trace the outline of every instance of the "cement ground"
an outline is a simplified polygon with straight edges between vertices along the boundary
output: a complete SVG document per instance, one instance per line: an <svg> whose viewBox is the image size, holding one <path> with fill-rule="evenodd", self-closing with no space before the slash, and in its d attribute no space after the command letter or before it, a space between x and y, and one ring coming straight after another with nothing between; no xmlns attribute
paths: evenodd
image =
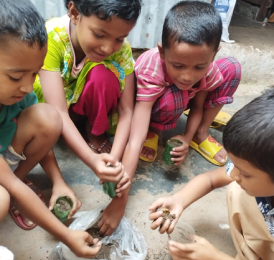
<svg viewBox="0 0 274 260"><path fill-rule="evenodd" d="M148 216L148 206L157 198L171 194L179 190L191 179L200 173L216 168L194 151L190 151L183 165L179 167L166 166L161 159L166 140L176 134L182 133L185 126L186 118L183 114L175 130L163 132L160 142L157 160L151 164L140 161L133 183L125 216L143 232L148 246L148 260L154 260L158 259L165 260L170 259L167 252L166 246L168 239L167 235L161 235L156 231L151 231ZM192 205L183 214L180 221L186 222L192 226L197 234L206 238L219 249L232 256L236 254L230 234L228 223L226 203L226 187L214 191ZM230 55L236 57L242 62L250 61L249 67L254 71L258 71L258 63L263 64L265 56L272 60L274 56L270 56L270 51L273 47L273 25L263 28L259 25L238 17L234 17L230 29L230 38L237 41L234 45L222 43L222 51L219 56ZM110 200L103 193L98 183L98 179L92 171L88 168L60 141L55 147L57 159L65 180L73 189L83 204L81 211L92 210L95 206L107 204ZM9 248L15 255L15 259L26 260L30 259L39 260L48 259L49 253L58 242L49 234L37 226L33 231L26 231L19 229L8 214L0 226L0 244ZM232 114L258 95L273 82L273 73L266 77L259 75L251 75L246 64L243 64L243 81L235 95L235 102L231 105L223 108ZM28 176L42 190L48 200L51 193L51 183L38 165ZM217 130L211 129L209 133L221 143L222 129ZM253 46L253 53L250 46ZM258 52L262 56L257 56ZM257 82L253 80L257 77Z"/></svg>

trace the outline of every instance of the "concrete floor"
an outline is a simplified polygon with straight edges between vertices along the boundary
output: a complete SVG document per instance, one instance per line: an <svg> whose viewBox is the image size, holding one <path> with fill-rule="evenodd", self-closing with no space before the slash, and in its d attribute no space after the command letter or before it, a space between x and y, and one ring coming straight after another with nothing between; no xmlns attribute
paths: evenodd
<svg viewBox="0 0 274 260"><path fill-rule="evenodd" d="M171 131L164 132L160 141L158 156L155 162L150 164L140 161L133 183L125 216L142 231L148 245L148 254L147 259L151 260L158 259L165 260L170 259L167 252L166 246L168 239L167 235L161 235L155 231L151 231L148 216L148 206L157 198L171 194L177 191L192 178L198 174L216 168L193 150L190 151L183 165L179 167L165 165L161 159L164 148L164 144L168 138L176 134L182 133L185 126L186 118L184 114L180 119L176 128ZM192 226L197 234L206 238L219 249L232 256L236 254L228 227L226 200L226 189L222 188L215 191L190 206L183 214L180 221L186 222ZM98 183L98 179L61 141L55 147L57 159L65 180L73 189L83 204L81 211L91 210L98 205L106 205L110 200L102 191ZM19 229L8 214L0 226L0 244L9 248L15 255L15 259L25 260L29 259L42 260L47 259L51 250L58 242L49 234L38 227L31 231L26 231ZM234 45L222 43L224 51L221 55L228 54L244 60L247 56L241 56L249 45L258 45L263 54L269 53L268 48L274 41L269 39L273 39L273 30L269 27L261 29L258 25L253 25L245 21L244 28L240 18L239 22L235 21L230 28L231 38L237 41ZM241 85L235 96L235 102L223 109L232 114L262 92L268 84L268 77L265 81L263 77L259 85L249 84L247 80ZM48 200L51 193L51 184L41 169L38 165L28 176L42 190ZM222 131L211 129L210 133L216 140L221 141ZM251 53L248 57L256 67L259 58ZM244 65L243 69L244 79L250 75Z"/></svg>

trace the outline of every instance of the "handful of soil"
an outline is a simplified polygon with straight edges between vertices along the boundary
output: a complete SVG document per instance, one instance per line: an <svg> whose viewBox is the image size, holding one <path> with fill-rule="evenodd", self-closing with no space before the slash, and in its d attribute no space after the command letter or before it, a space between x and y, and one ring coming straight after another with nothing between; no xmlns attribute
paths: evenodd
<svg viewBox="0 0 274 260"><path fill-rule="evenodd" d="M68 216L73 206L73 202L72 201L69 197L65 196L62 196L57 199L55 203L52 211L55 216L63 223L66 222Z"/></svg>
<svg viewBox="0 0 274 260"><path fill-rule="evenodd" d="M113 243L106 244L102 244L101 250L99 252L93 259L103 259L110 260L111 258L110 259L111 248L114 247L118 248L119 247L119 243L115 241L113 241ZM99 234L98 222L100 221L97 221L92 227L85 231L87 232L94 238L96 238L100 240L104 238ZM124 250L122 254L126 256L129 255L127 251Z"/></svg>
<svg viewBox="0 0 274 260"><path fill-rule="evenodd" d="M171 223L176 217L176 214L170 214L170 211L166 208L160 207L162 208L159 208L155 211L161 211L163 212L162 216L163 220L161 224L161 228L163 226L166 220L170 220Z"/></svg>
<svg viewBox="0 0 274 260"><path fill-rule="evenodd" d="M171 157L170 153L172 150L172 149L183 145L183 144L180 140L174 139L169 139L166 144L166 147L163 155L163 159L166 163L168 165L174 164L175 163L171 160L172 156Z"/></svg>

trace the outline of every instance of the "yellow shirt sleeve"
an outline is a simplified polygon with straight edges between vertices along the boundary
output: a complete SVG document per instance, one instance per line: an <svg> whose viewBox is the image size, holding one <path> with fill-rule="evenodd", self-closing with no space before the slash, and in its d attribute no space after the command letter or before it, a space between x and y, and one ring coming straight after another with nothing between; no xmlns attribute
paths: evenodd
<svg viewBox="0 0 274 260"><path fill-rule="evenodd" d="M57 72L61 71L61 70L63 59L62 51L61 51L64 46L62 43L62 41L57 42L53 37L52 34L56 34L56 32L52 32L48 34L48 49L47 54L44 61L44 65L43 65L42 69L50 71Z"/></svg>

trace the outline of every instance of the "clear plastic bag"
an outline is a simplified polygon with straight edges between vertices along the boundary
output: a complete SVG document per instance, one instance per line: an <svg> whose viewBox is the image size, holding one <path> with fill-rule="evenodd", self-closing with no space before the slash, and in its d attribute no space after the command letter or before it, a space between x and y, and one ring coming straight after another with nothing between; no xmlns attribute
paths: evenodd
<svg viewBox="0 0 274 260"><path fill-rule="evenodd" d="M111 247L110 256L110 260L144 260L147 254L147 245L144 237L141 231L131 224L129 220L123 217L119 225L116 229L111 236L105 237L101 240L102 244L106 245L110 243L115 242L119 244L118 249L114 246ZM80 212L75 215L76 219L69 227L70 229L75 230L86 230L93 226L102 216L101 212L105 208L99 207L89 212ZM75 255L67 246L60 242L52 251L49 256L49 260L85 260L85 258L80 258ZM125 250L128 255L124 255Z"/></svg>

